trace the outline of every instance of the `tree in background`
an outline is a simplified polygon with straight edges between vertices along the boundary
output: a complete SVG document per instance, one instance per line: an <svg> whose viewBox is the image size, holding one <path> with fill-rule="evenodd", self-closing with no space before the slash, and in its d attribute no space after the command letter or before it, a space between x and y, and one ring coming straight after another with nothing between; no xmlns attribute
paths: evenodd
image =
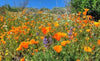
<svg viewBox="0 0 100 61"><path fill-rule="evenodd" d="M94 18L96 22L97 21L100 19L100 0L71 0L70 4L71 2L72 12L80 12L78 11L83 12L85 8L86 8L90 9L88 13L88 14L94 16L92 17L96 17Z"/></svg>
<svg viewBox="0 0 100 61"><path fill-rule="evenodd" d="M14 6L15 7L21 7L22 10L28 5L29 1L30 0L13 0Z"/></svg>

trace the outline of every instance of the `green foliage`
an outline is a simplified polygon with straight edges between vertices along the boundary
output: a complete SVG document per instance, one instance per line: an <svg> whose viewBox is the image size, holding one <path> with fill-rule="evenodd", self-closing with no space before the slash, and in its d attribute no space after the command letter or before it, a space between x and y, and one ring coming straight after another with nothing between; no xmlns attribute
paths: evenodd
<svg viewBox="0 0 100 61"><path fill-rule="evenodd" d="M0 8L0 15L2 15L6 13L6 12L5 8L1 7Z"/></svg>
<svg viewBox="0 0 100 61"><path fill-rule="evenodd" d="M47 12L49 12L51 10L47 8L41 8L40 11Z"/></svg>
<svg viewBox="0 0 100 61"><path fill-rule="evenodd" d="M24 9L20 7L12 7L9 5L5 5L0 8L4 8L0 11L6 10L8 11L15 12L22 11Z"/></svg>
<svg viewBox="0 0 100 61"><path fill-rule="evenodd" d="M51 13L60 14L64 14L66 12L64 8L62 8L54 7L51 11Z"/></svg>
<svg viewBox="0 0 100 61"><path fill-rule="evenodd" d="M36 12L40 11L36 8L29 8L30 11L38 13Z"/></svg>
<svg viewBox="0 0 100 61"><path fill-rule="evenodd" d="M71 0L71 6L73 7L72 11L75 12L79 12L79 11L83 12L85 8L86 8L90 9L88 13L89 14L95 17L95 21L96 20L100 19L99 16L100 18L100 0Z"/></svg>

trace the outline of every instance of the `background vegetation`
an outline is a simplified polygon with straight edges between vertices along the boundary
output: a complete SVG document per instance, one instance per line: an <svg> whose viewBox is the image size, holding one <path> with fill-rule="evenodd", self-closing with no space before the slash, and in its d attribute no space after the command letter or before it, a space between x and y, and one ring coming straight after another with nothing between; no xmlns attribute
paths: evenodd
<svg viewBox="0 0 100 61"><path fill-rule="evenodd" d="M94 18L96 22L97 21L100 19L100 0L71 0L71 7L73 8L72 11L73 12L80 12L78 11L83 12L85 8L86 8L90 9L88 13L89 14L93 16L94 17L96 18Z"/></svg>

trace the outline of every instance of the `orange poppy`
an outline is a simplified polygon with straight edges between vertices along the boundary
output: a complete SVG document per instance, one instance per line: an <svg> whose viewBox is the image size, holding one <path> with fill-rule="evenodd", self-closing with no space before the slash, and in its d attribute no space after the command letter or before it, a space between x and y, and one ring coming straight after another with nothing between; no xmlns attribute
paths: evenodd
<svg viewBox="0 0 100 61"><path fill-rule="evenodd" d="M22 41L24 42L20 42L22 43L20 44L23 48L27 49L28 48L29 42Z"/></svg>
<svg viewBox="0 0 100 61"><path fill-rule="evenodd" d="M91 30L92 29L87 29L86 32L90 32Z"/></svg>
<svg viewBox="0 0 100 61"><path fill-rule="evenodd" d="M71 42L68 40L67 39L66 44L69 44Z"/></svg>
<svg viewBox="0 0 100 61"><path fill-rule="evenodd" d="M61 32L57 32L59 33L55 33L53 37L54 38L58 41L60 41L60 40L62 36Z"/></svg>
<svg viewBox="0 0 100 61"><path fill-rule="evenodd" d="M38 44L39 42L40 41L35 41L34 45L35 44Z"/></svg>
<svg viewBox="0 0 100 61"><path fill-rule="evenodd" d="M84 38L86 39L87 42L89 39L89 37Z"/></svg>
<svg viewBox="0 0 100 61"><path fill-rule="evenodd" d="M73 41L75 42L79 39L75 39Z"/></svg>
<svg viewBox="0 0 100 61"><path fill-rule="evenodd" d="M97 28L100 24L99 22L94 22L94 24Z"/></svg>
<svg viewBox="0 0 100 61"><path fill-rule="evenodd" d="M45 38L42 36L39 38L43 40Z"/></svg>
<svg viewBox="0 0 100 61"><path fill-rule="evenodd" d="M97 41L98 45L100 45L100 40Z"/></svg>
<svg viewBox="0 0 100 61"><path fill-rule="evenodd" d="M2 57L0 55L0 61L2 60Z"/></svg>
<svg viewBox="0 0 100 61"><path fill-rule="evenodd" d="M35 49L35 52L38 52L38 49Z"/></svg>
<svg viewBox="0 0 100 61"><path fill-rule="evenodd" d="M3 40L5 39L1 39L1 41L4 45L5 44L7 43Z"/></svg>
<svg viewBox="0 0 100 61"><path fill-rule="evenodd" d="M21 61L25 61L25 57L24 57L19 60Z"/></svg>
<svg viewBox="0 0 100 61"><path fill-rule="evenodd" d="M70 41L68 40L66 41L62 41L61 44L62 46L66 46L65 45L70 43Z"/></svg>
<svg viewBox="0 0 100 61"><path fill-rule="evenodd" d="M76 37L77 35L77 33L73 33L73 36Z"/></svg>
<svg viewBox="0 0 100 61"><path fill-rule="evenodd" d="M93 51L95 48L95 46L93 46L92 49Z"/></svg>
<svg viewBox="0 0 100 61"><path fill-rule="evenodd" d="M78 15L81 15L81 12L78 12Z"/></svg>
<svg viewBox="0 0 100 61"><path fill-rule="evenodd" d="M66 44L66 41L62 41L61 44L63 46L67 45Z"/></svg>
<svg viewBox="0 0 100 61"><path fill-rule="evenodd" d="M42 30L43 34L47 34L51 29L51 27L43 27Z"/></svg>
<svg viewBox="0 0 100 61"><path fill-rule="evenodd" d="M83 12L83 15L86 15L87 13L88 12Z"/></svg>
<svg viewBox="0 0 100 61"><path fill-rule="evenodd" d="M87 7L85 10L84 8L85 12L86 12L90 11L89 10Z"/></svg>
<svg viewBox="0 0 100 61"><path fill-rule="evenodd" d="M40 14L42 14L42 11L37 12Z"/></svg>
<svg viewBox="0 0 100 61"><path fill-rule="evenodd" d="M76 61L80 61L78 58Z"/></svg>
<svg viewBox="0 0 100 61"><path fill-rule="evenodd" d="M52 48L58 53L60 53L62 50L62 46L61 45L57 45Z"/></svg>
<svg viewBox="0 0 100 61"><path fill-rule="evenodd" d="M35 55L34 51L32 54L33 55Z"/></svg>
<svg viewBox="0 0 100 61"><path fill-rule="evenodd" d="M22 50L22 46L20 44L19 47L16 49L17 51Z"/></svg>
<svg viewBox="0 0 100 61"><path fill-rule="evenodd" d="M57 23L56 21L54 24L55 27L58 27L59 25L58 21Z"/></svg>
<svg viewBox="0 0 100 61"><path fill-rule="evenodd" d="M58 22L60 19L61 18L57 18Z"/></svg>
<svg viewBox="0 0 100 61"><path fill-rule="evenodd" d="M34 44L35 43L35 39L31 39L30 42L30 44Z"/></svg>

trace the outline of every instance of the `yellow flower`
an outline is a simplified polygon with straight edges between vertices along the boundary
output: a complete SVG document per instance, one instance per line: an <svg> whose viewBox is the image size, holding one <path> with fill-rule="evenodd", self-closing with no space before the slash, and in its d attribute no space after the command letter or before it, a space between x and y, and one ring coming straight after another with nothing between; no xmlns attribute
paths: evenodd
<svg viewBox="0 0 100 61"><path fill-rule="evenodd" d="M89 47L85 46L84 49L84 51L88 52L92 52L92 49Z"/></svg>
<svg viewBox="0 0 100 61"><path fill-rule="evenodd" d="M38 37L35 38L38 39Z"/></svg>
<svg viewBox="0 0 100 61"><path fill-rule="evenodd" d="M54 25L56 27L60 26L59 25L58 22L55 22Z"/></svg>
<svg viewBox="0 0 100 61"><path fill-rule="evenodd" d="M82 32L82 30L79 31Z"/></svg>
<svg viewBox="0 0 100 61"><path fill-rule="evenodd" d="M4 45L5 44L7 43L3 40L5 39L1 39L1 41Z"/></svg>
<svg viewBox="0 0 100 61"><path fill-rule="evenodd" d="M89 39L89 37L84 38L88 41Z"/></svg>
<svg viewBox="0 0 100 61"><path fill-rule="evenodd" d="M91 30L92 29L87 29L86 32L90 32Z"/></svg>
<svg viewBox="0 0 100 61"><path fill-rule="evenodd" d="M20 46L15 50L17 51L22 50L22 46Z"/></svg>
<svg viewBox="0 0 100 61"><path fill-rule="evenodd" d="M61 36L64 37L66 36L66 33L61 33Z"/></svg>
<svg viewBox="0 0 100 61"><path fill-rule="evenodd" d="M100 20L97 21L100 23Z"/></svg>
<svg viewBox="0 0 100 61"><path fill-rule="evenodd" d="M99 22L94 22L94 24L97 28L100 24Z"/></svg>
<svg viewBox="0 0 100 61"><path fill-rule="evenodd" d="M70 41L68 40L65 42L68 44L70 44Z"/></svg>
<svg viewBox="0 0 100 61"><path fill-rule="evenodd" d="M9 52L5 53L5 56L9 55L8 54L8 53Z"/></svg>
<svg viewBox="0 0 100 61"><path fill-rule="evenodd" d="M62 46L66 46L65 45L70 43L70 41L68 40L66 41L62 41L61 44Z"/></svg>
<svg viewBox="0 0 100 61"><path fill-rule="evenodd" d="M66 22L65 25L68 25L68 22Z"/></svg>
<svg viewBox="0 0 100 61"><path fill-rule="evenodd" d="M43 35L42 37L41 35L40 39L44 39Z"/></svg>
<svg viewBox="0 0 100 61"><path fill-rule="evenodd" d="M90 10L87 8L83 10L87 11L86 12Z"/></svg>
<svg viewBox="0 0 100 61"><path fill-rule="evenodd" d="M67 45L66 44L66 41L62 41L61 44L63 46Z"/></svg>

